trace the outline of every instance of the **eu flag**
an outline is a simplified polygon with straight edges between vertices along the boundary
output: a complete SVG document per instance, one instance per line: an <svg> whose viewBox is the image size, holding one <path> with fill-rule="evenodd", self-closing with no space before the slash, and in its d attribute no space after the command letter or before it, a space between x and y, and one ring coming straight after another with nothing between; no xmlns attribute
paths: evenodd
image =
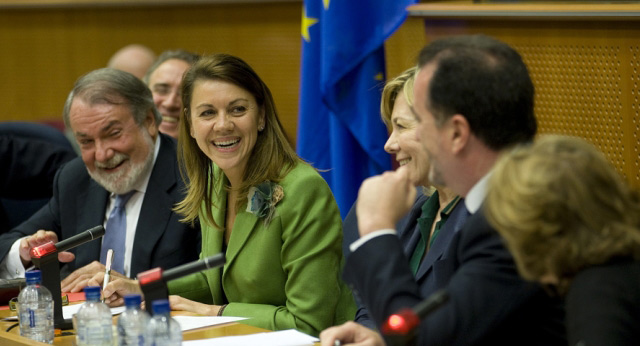
<svg viewBox="0 0 640 346"><path fill-rule="evenodd" d="M380 98L385 79L384 41L396 30L406 17L406 8L416 0L305 0L302 17L302 34L303 40L300 103L297 150L299 155L319 169L331 188L344 218L355 200L361 183L365 178L391 169L391 158L383 149L387 136L387 131L380 119Z"/></svg>

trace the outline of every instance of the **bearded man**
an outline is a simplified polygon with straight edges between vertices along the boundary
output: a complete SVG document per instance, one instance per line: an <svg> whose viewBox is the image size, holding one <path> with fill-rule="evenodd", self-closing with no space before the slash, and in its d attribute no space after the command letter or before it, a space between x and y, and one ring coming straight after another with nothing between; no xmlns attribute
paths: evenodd
<svg viewBox="0 0 640 346"><path fill-rule="evenodd" d="M81 157L71 161L57 171L54 183L54 193L49 203L16 228L0 237L0 278L24 277L24 270L31 264L30 249L48 242L65 239L97 225L104 225L106 232L103 239L87 243L59 255L60 262L66 262L62 269L62 291L76 292L81 290L92 276L103 271L107 249L114 250L114 275L133 277L142 271L157 267L166 269L197 259L200 249L200 231L178 221L180 217L171 208L183 198L184 184L180 177L176 157L176 141L158 131L161 116L155 107L151 92L143 82L129 73L110 68L105 68L90 72L78 80L67 98L64 109L65 125L71 129L81 151Z"/></svg>

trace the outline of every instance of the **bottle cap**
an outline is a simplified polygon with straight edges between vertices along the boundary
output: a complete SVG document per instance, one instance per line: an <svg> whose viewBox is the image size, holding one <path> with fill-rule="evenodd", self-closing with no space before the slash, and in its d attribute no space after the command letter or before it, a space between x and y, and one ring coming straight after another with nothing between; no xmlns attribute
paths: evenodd
<svg viewBox="0 0 640 346"><path fill-rule="evenodd" d="M41 271L39 270L33 270L25 272L25 279L27 284L36 284L41 282Z"/></svg>
<svg viewBox="0 0 640 346"><path fill-rule="evenodd" d="M124 296L125 306L128 307L139 307L141 303L141 295L137 294L128 294Z"/></svg>
<svg viewBox="0 0 640 346"><path fill-rule="evenodd" d="M100 299L100 293L101 288L98 286L88 286L84 288L85 297L86 301L99 301Z"/></svg>
<svg viewBox="0 0 640 346"><path fill-rule="evenodd" d="M170 308L169 301L166 299L159 299L161 300L156 300L152 302L152 307L154 314L164 314L169 313L171 309Z"/></svg>

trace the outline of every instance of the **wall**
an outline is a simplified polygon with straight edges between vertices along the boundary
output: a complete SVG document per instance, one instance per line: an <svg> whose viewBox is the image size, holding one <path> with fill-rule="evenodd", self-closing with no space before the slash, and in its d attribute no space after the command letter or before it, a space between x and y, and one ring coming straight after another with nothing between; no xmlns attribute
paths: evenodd
<svg viewBox="0 0 640 346"><path fill-rule="evenodd" d="M158 53L168 49L182 48L204 54L216 52L224 52L239 56L248 62L271 88L285 129L294 144L297 120L301 38L300 34L301 2L222 4L196 4L176 6L107 6L97 7L3 8L0 12L0 106L0 121L19 121L60 120L64 101L75 80L88 71L105 66L112 53L130 43L140 43L148 46Z"/></svg>

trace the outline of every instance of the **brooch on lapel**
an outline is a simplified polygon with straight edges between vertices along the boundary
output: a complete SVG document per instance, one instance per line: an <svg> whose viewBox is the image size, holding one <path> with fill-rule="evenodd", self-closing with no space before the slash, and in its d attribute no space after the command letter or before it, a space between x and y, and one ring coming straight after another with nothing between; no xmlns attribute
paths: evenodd
<svg viewBox="0 0 640 346"><path fill-rule="evenodd" d="M250 188L247 196L248 200L246 211L251 213L262 219L265 227L270 223L275 213L275 206L284 196L283 187L271 181L266 181Z"/></svg>

